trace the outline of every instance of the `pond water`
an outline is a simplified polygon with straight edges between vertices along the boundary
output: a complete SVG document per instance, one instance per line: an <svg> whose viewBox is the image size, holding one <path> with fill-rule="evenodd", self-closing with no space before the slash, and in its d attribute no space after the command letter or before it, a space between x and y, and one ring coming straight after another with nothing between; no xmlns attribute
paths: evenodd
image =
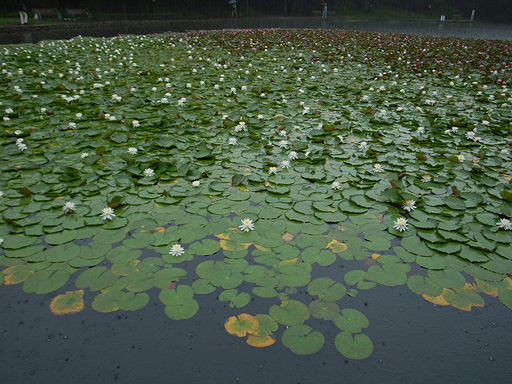
<svg viewBox="0 0 512 384"><path fill-rule="evenodd" d="M313 356L298 356L278 343L269 348L259 349L248 347L243 340L227 335L223 325L226 317L236 314L234 310L216 305L208 296L200 300L201 310L195 319L184 321L172 321L165 315L158 300L152 300L143 311L105 314L99 314L90 309L73 316L59 317L48 314L49 296L24 295L17 287L2 287L0 306L2 313L2 328L0 358L5 382L50 384L65 378L75 383L103 383L116 382L134 384L145 382L159 383L284 383L288 384L307 383L411 383L505 383L511 380L512 349L510 343L512 328L509 310L497 301L487 300L485 308L476 308L470 314L451 307L443 308L426 302L405 287L380 287L362 295L356 307L371 319L371 327L367 332L375 344L375 351L370 358L360 361L348 360L341 357L331 342ZM315 328L328 336L337 333L335 327L315 324ZM255 313L265 309L250 305L246 312Z"/></svg>
<svg viewBox="0 0 512 384"><path fill-rule="evenodd" d="M450 57L442 43L428 45L434 59L422 65L423 49L408 48L407 60L398 60L394 37L380 39L387 50L361 49L368 34L315 31L266 31L253 34L255 46L233 53L232 41L242 48L250 32L236 31L106 39L81 39L3 50L5 90L3 95L1 209L1 295L0 365L5 383L266 383L511 383L512 347L510 232L509 152L510 91L502 86L510 53L502 61L477 58L472 49L493 52L504 45L481 43L462 52L476 61ZM227 333L226 320L243 313L273 317L275 344L262 349L248 346L245 339ZM326 339L324 345L307 355L284 345L285 334L305 322ZM336 335L362 332L374 343L361 360L337 345ZM251 297L236 309L219 297L235 289ZM340 309L361 313L370 323L352 332L350 315L340 315ZM312 293L323 278L339 285L330 300L326 292ZM306 308L306 317L298 310L287 317L276 312L294 302ZM326 43L337 40L342 57L332 61ZM245 216L255 221L255 230L243 232L237 227ZM169 247L178 241L186 247L184 255L169 255ZM98 216L107 203L116 211L110 222ZM319 312L314 302L335 304L334 313ZM401 215L411 220L404 234L395 225ZM68 299L67 293L85 293L83 300ZM370 28L368 23L356 23L347 30ZM62 211L72 198L76 212ZM181 288L193 294L176 298ZM134 291L148 302L135 302ZM391 22L380 26L398 32ZM296 42L283 47L275 41Z"/></svg>

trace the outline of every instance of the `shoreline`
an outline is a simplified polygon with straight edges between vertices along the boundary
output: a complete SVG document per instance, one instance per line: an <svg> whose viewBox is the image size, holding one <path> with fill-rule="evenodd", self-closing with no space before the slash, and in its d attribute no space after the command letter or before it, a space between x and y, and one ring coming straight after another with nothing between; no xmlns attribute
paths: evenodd
<svg viewBox="0 0 512 384"><path fill-rule="evenodd" d="M230 18L218 19L172 19L164 20L160 19L110 20L90 20L68 21L55 20L43 21L32 21L28 25L10 24L0 24L0 45L31 43L36 43L43 40L52 40L69 39L80 35L90 37L109 37L127 34L137 35L170 32L184 32L190 30L247 29L268 28L302 28L325 29L351 29L385 33L412 33L412 34L507 40L512 40L512 25L504 24L495 24L457 20L442 21L411 19L364 19L283 17L248 17L234 19Z"/></svg>

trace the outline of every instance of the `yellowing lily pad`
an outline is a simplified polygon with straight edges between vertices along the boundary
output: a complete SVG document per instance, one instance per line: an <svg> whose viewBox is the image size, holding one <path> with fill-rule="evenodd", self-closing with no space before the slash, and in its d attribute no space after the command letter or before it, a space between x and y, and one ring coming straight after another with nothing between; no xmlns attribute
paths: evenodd
<svg viewBox="0 0 512 384"><path fill-rule="evenodd" d="M253 335L249 334L246 343L254 347L256 347L260 348L269 346L274 344L276 340L272 335L260 336Z"/></svg>
<svg viewBox="0 0 512 384"><path fill-rule="evenodd" d="M84 290L78 290L76 291L69 291L64 294L59 295L53 298L50 304L50 309L53 314L60 315L71 314L79 312L84 309L84 303L83 298Z"/></svg>
<svg viewBox="0 0 512 384"><path fill-rule="evenodd" d="M471 311L472 306L483 307L484 305L484 301L480 295L473 290L471 284L466 284L465 286L459 289L443 289L443 295L444 299L451 305L456 308L466 311Z"/></svg>
<svg viewBox="0 0 512 384"><path fill-rule="evenodd" d="M5 282L4 280L5 285L19 284L19 283L23 282L35 272L30 270L27 265L16 265L6 269L2 271L5 276Z"/></svg>
<svg viewBox="0 0 512 384"><path fill-rule="evenodd" d="M239 337L243 337L250 333L252 334L256 332L259 324L256 318L249 314L243 313L237 316L233 316L227 319L224 325L227 332L231 334Z"/></svg>

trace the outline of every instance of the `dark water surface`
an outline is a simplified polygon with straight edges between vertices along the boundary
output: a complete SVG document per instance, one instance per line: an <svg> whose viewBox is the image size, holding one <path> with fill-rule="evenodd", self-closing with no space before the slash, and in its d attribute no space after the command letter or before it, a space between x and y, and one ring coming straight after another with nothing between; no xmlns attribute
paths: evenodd
<svg viewBox="0 0 512 384"><path fill-rule="evenodd" d="M281 345L280 338L285 327L280 326L275 345L260 349L246 345L244 339L229 335L222 324L230 316L245 312L253 314L266 313L277 300L258 299L241 310L233 310L217 300L215 293L196 296L202 309L190 320L174 321L166 317L156 289L150 292L151 302L141 310L134 312L97 313L88 306L78 314L62 316L51 315L48 306L53 295L28 295L23 293L20 286L3 286L0 298L1 323L0 348L1 383L10 383L161 383L280 383L380 383L384 384L411 383L473 383L512 383L512 321L509 309L495 299L485 296L486 308L475 308L470 312L435 305L427 302L404 286L391 288L378 286L368 291L360 291L357 297L341 299L340 305L360 310L370 319L370 327L364 331L374 342L374 353L367 359L359 361L349 360L338 353L334 345L334 338L339 331L331 322L310 319L307 323L324 334L327 343L318 353L308 356L295 355ZM311 299L307 293L303 296L306 303Z"/></svg>

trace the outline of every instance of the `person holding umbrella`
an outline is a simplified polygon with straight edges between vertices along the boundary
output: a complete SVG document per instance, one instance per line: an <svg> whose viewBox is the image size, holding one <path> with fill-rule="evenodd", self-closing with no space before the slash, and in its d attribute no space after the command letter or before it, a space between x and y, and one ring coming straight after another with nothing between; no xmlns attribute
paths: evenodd
<svg viewBox="0 0 512 384"><path fill-rule="evenodd" d="M322 3L323 9L322 18L327 18L327 3L325 2Z"/></svg>
<svg viewBox="0 0 512 384"><path fill-rule="evenodd" d="M229 3L231 6L232 4L232 13L231 17L237 17L237 4L236 6L237 1L235 0L230 0Z"/></svg>

